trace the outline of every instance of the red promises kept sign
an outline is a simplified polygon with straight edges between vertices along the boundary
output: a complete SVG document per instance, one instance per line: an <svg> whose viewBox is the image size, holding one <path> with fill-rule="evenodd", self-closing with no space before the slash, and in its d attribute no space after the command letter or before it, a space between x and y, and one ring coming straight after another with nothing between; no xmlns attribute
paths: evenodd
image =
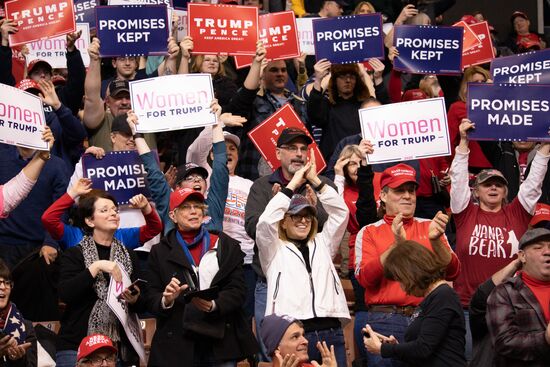
<svg viewBox="0 0 550 367"><path fill-rule="evenodd" d="M266 58L269 60L277 60L293 58L300 56L300 52L295 16L293 11L287 11L283 12L271 13L259 16L259 39L263 42L266 49ZM235 58L236 67L241 68L251 65L251 57L237 56Z"/></svg>
<svg viewBox="0 0 550 367"><path fill-rule="evenodd" d="M194 44L193 53L202 54L255 55L256 49L256 43L258 39L258 8L245 6L200 4L188 3L188 34L193 38Z"/></svg>
<svg viewBox="0 0 550 367"><path fill-rule="evenodd" d="M62 35L72 32L76 30L75 18L73 4L73 0L14 0L5 3L6 13L6 17L15 21L19 30L16 34L10 35L10 45L14 46L39 40Z"/></svg>
<svg viewBox="0 0 550 367"><path fill-rule="evenodd" d="M316 161L317 171L318 173L325 169L326 163L317 145L308 131L290 104L286 104L274 113L274 114L248 133L249 137L268 164L274 170L280 166L280 162L276 156L276 147L277 141L282 131L286 128L292 127L302 129L314 141L308 147L314 150Z"/></svg>

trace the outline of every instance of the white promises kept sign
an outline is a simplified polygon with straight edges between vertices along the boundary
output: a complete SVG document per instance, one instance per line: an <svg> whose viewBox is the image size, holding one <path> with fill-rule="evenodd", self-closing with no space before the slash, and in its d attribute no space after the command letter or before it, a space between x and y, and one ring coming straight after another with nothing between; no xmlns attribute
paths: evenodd
<svg viewBox="0 0 550 367"><path fill-rule="evenodd" d="M48 150L48 143L44 142L41 138L46 122L43 105L39 97L16 88L0 83L0 142L2 143L40 150Z"/></svg>
<svg viewBox="0 0 550 367"><path fill-rule="evenodd" d="M27 65L32 61L36 59L41 59L46 61L54 68L67 68L66 49L66 37L64 34L63 36L55 37L36 41L28 44L29 54L26 59ZM76 23L76 31L82 31L81 37L75 42L76 48L80 51L85 68L89 66L90 60L88 53L88 49L90 44L90 35L88 23Z"/></svg>
<svg viewBox="0 0 550 367"><path fill-rule="evenodd" d="M127 302L117 297L131 284L131 280L121 264L117 262L118 267L121 271L122 277L122 282L116 282L113 277L111 277L107 294L107 304L120 321L130 342L139 356L141 361L145 363L145 352L141 326L137 314L129 312Z"/></svg>
<svg viewBox="0 0 550 367"><path fill-rule="evenodd" d="M179 74L134 81L130 82L130 93L132 106L139 119L137 127L137 132L154 132L184 129L212 125L216 123L216 116L210 112L210 104L214 97L211 74Z"/></svg>
<svg viewBox="0 0 550 367"><path fill-rule="evenodd" d="M398 103L368 108L359 110L363 138L371 141L374 147L374 154L367 154L367 162L372 163L399 162L398 161L450 155L451 151L448 133L447 115L443 98L433 98L429 99Z"/></svg>

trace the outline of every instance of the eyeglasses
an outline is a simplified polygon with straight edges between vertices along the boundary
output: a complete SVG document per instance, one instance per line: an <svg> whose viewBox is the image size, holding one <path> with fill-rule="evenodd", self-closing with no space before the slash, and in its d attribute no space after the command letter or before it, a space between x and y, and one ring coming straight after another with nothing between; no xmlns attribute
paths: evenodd
<svg viewBox="0 0 550 367"><path fill-rule="evenodd" d="M13 284L14 283L10 280L8 280L0 279L0 285L1 285L5 288L9 289L12 288Z"/></svg>
<svg viewBox="0 0 550 367"><path fill-rule="evenodd" d="M189 182L199 182L204 180L204 179L201 175L193 174L194 175L189 175L184 178L184 181Z"/></svg>
<svg viewBox="0 0 550 367"><path fill-rule="evenodd" d="M98 356L89 358L82 361L82 363L88 363L92 365L93 366L100 366L102 365L104 360L108 365L111 365L115 363L117 359L116 355L110 355L106 357L102 357Z"/></svg>
<svg viewBox="0 0 550 367"><path fill-rule="evenodd" d="M109 213L107 212L114 211L115 214L119 214L119 208L117 207L113 207L111 208L100 208L96 209L96 211L102 214Z"/></svg>
<svg viewBox="0 0 550 367"><path fill-rule="evenodd" d="M280 148L288 151L294 154L298 153L299 150L301 154L306 154L308 150L308 148L307 146L303 146L299 147L294 145L289 145L291 146L281 146Z"/></svg>
<svg viewBox="0 0 550 367"><path fill-rule="evenodd" d="M183 211L199 210L203 210L205 208L204 204L182 204L176 209L179 209Z"/></svg>
<svg viewBox="0 0 550 367"><path fill-rule="evenodd" d="M311 214L299 215L301 214L293 214L295 215L290 215L291 220L295 223L300 223L305 220L305 223L311 223L313 218Z"/></svg>

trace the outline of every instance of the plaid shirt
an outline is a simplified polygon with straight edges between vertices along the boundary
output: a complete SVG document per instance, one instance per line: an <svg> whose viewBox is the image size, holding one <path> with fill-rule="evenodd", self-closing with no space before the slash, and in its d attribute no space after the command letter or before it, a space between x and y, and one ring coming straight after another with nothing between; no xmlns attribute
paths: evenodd
<svg viewBox="0 0 550 367"><path fill-rule="evenodd" d="M545 335L547 326L541 306L533 293L523 281L520 275L507 280L495 288L488 298L486 319L496 355L495 360L495 366L517 367L521 366L538 367L550 367L550 345L546 342Z"/></svg>

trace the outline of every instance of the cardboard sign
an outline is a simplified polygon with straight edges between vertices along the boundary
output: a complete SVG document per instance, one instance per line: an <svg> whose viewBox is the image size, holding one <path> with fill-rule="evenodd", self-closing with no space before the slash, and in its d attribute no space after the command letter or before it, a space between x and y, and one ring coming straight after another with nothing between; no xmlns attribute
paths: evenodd
<svg viewBox="0 0 550 367"><path fill-rule="evenodd" d="M313 20L321 18L297 18L296 20L298 40L299 40L300 50L308 55L315 55L314 39L313 26Z"/></svg>
<svg viewBox="0 0 550 367"><path fill-rule="evenodd" d="M74 5L75 19L77 23L88 23L90 30L96 27L95 7L99 4L99 0L74 0Z"/></svg>
<svg viewBox="0 0 550 367"><path fill-rule="evenodd" d="M255 55L256 49L256 43L258 39L258 7L227 5L215 5L199 3L190 3L188 6L188 31L194 42L194 46L193 53L200 54L206 54L251 55Z"/></svg>
<svg viewBox="0 0 550 367"><path fill-rule="evenodd" d="M495 83L528 84L550 84L550 49L542 50L505 57L496 58L491 65L491 74Z"/></svg>
<svg viewBox="0 0 550 367"><path fill-rule="evenodd" d="M41 139L42 133L46 124L45 116L42 103L38 97L14 87L0 83L0 142L2 143L40 150L48 150L48 144Z"/></svg>
<svg viewBox="0 0 550 367"><path fill-rule="evenodd" d="M165 5L169 7L172 7L172 0L108 0L108 5L161 5Z"/></svg>
<svg viewBox="0 0 550 367"><path fill-rule="evenodd" d="M54 68L67 68L66 49L66 36L60 36L53 38L38 41L28 44L29 53L26 60L28 65L32 60L41 59L46 61ZM88 67L90 62L88 51L90 37L89 26L87 23L77 23L77 31L82 30L81 36L75 43L76 48L80 51L85 66Z"/></svg>
<svg viewBox="0 0 550 367"><path fill-rule="evenodd" d="M363 138L371 141L374 147L374 153L367 155L367 161L372 164L377 163L396 162L408 160L451 155L451 150L448 131L447 115L443 97L406 102L396 103L363 109L359 110Z"/></svg>
<svg viewBox="0 0 550 367"><path fill-rule="evenodd" d="M157 132L161 131L185 129L211 125L216 123L216 116L210 112L210 105L214 97L211 74L198 74L192 73L166 76L133 81L130 82L130 95L133 108L139 119L137 130L141 132Z"/></svg>
<svg viewBox="0 0 550 367"><path fill-rule="evenodd" d="M115 197L119 205L126 205L133 196L140 194L151 197L146 178L147 173L142 163L141 159L136 151L113 151L108 153L101 159L96 159L93 155L87 154L82 157L83 173L83 177L92 179L92 187L106 191Z"/></svg>
<svg viewBox="0 0 550 367"><path fill-rule="evenodd" d="M397 70L420 74L461 74L463 32L462 28L452 27L418 26L403 25L394 27L394 44L399 52L399 56L394 59L394 69Z"/></svg>
<svg viewBox="0 0 550 367"><path fill-rule="evenodd" d="M299 42L297 36L295 17L293 11L287 11L283 12L263 14L259 18L259 38L263 43L266 49L266 60L280 60L292 58L300 56ZM251 65L251 56L235 56L236 67L241 68Z"/></svg>
<svg viewBox="0 0 550 367"><path fill-rule="evenodd" d="M454 27L462 27L464 31L463 32L463 52L471 49L480 45L482 43L481 42L476 33L472 30L470 25L463 21L460 21L452 25Z"/></svg>
<svg viewBox="0 0 550 367"><path fill-rule="evenodd" d="M13 0L5 3L6 17L15 21L19 29L18 32L9 36L10 45L14 46L38 40L74 32L76 28L73 4L73 0Z"/></svg>
<svg viewBox="0 0 550 367"><path fill-rule="evenodd" d="M497 140L520 141L550 141L550 122L548 118L550 110L550 85L501 85L477 83L468 83L467 117L476 124L475 130L468 135L471 140Z"/></svg>
<svg viewBox="0 0 550 367"><path fill-rule="evenodd" d="M267 162L274 172L281 164L276 157L276 145L278 137L285 128L293 127L298 128L306 132L313 141L309 146L310 149L314 149L317 170L318 174L326 168L326 163L318 147L313 138L290 104L287 103L273 114L248 133L248 135L260 153Z"/></svg>
<svg viewBox="0 0 550 367"><path fill-rule="evenodd" d="M149 5L145 6L96 6L97 32L98 38L101 39L100 57L133 56L146 55L152 53L165 54L167 41L169 34L169 24L166 5Z"/></svg>
<svg viewBox="0 0 550 367"><path fill-rule="evenodd" d="M313 25L316 60L327 59L333 63L337 64L356 63L366 61L371 58L384 58L384 45L383 41L384 34L382 28L382 19L379 13L374 14L354 15L341 17L321 18L313 21Z"/></svg>
<svg viewBox="0 0 550 367"><path fill-rule="evenodd" d="M135 313L130 313L127 302L117 297L125 290L125 289L131 285L131 281L130 277L121 264L117 262L118 267L121 271L122 277L122 282L116 282L111 276L107 296L106 303L116 316L121 323L129 340L142 362L145 362L145 351L143 339L143 335L139 319Z"/></svg>
<svg viewBox="0 0 550 367"><path fill-rule="evenodd" d="M463 69L475 65L483 64L491 61L495 58L493 46L489 28L487 22L480 22L482 23L477 23L470 26L471 30L475 32L480 41L480 45L463 52L462 59Z"/></svg>
<svg viewBox="0 0 550 367"><path fill-rule="evenodd" d="M174 9L173 12L177 19L177 40L181 41L188 33L188 18L187 12L186 10Z"/></svg>

